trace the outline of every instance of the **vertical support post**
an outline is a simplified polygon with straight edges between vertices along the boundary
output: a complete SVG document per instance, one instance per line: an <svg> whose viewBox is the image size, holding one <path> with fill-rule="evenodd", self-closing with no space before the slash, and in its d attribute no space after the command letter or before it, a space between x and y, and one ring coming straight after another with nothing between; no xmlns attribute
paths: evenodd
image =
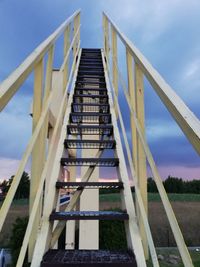
<svg viewBox="0 0 200 267"><path fill-rule="evenodd" d="M129 51L127 47L126 50L126 58L127 66L128 84L128 88L129 92L130 100L131 105L136 112L136 98L134 80L134 73L133 60L132 56ZM136 174L138 173L137 170L137 132L132 113L131 114L130 120L131 128L132 146L132 153L133 163L135 170Z"/></svg>
<svg viewBox="0 0 200 267"><path fill-rule="evenodd" d="M99 249L99 221L97 220L92 221L88 220L80 220L79 225L79 249ZM83 193L81 194L80 201L80 211L98 211L99 209L99 189L84 189ZM82 157L88 157L92 158L96 156L98 150L94 149L88 150L83 148L82 153ZM98 182L99 180L99 167L95 167L95 169L90 177L90 181L93 182ZM81 137L85 140L89 139L98 140L99 138L98 136L94 136L84 135ZM81 177L85 177L84 176L87 170L87 167L81 167Z"/></svg>
<svg viewBox="0 0 200 267"><path fill-rule="evenodd" d="M139 189L140 190L146 214L148 213L148 209L147 188L147 183L146 162L146 158L144 150L138 134L137 135L137 169L136 167L137 173L137 181ZM136 62L135 64L135 78L136 100L136 111L137 117L141 127L144 138L145 138L145 121L144 100L144 88L143 73L140 67ZM142 218L140 214L138 205L137 204L137 209L138 219L140 231L141 236L146 259L148 259L148 243Z"/></svg>
<svg viewBox="0 0 200 267"><path fill-rule="evenodd" d="M66 226L66 234L65 245L65 249L69 249L70 250L75 249L75 221L71 220L72 221L67 221ZM73 166L68 168L69 172L69 177L68 181L72 182L76 182L76 172L77 168ZM68 149L69 157L72 158L76 158L77 151L75 150L77 149L70 149L69 151ZM77 138L77 136L72 136L72 137L75 141Z"/></svg>
<svg viewBox="0 0 200 267"><path fill-rule="evenodd" d="M30 196L29 209L29 213L31 213L32 208L38 187L40 176L41 175L42 163L41 147L42 143L41 137L41 133L40 133L33 149L32 154L31 178L30 183ZM32 131L33 133L35 129L39 120L42 110L42 106L43 84L43 70L44 68L43 57L36 66L34 72L35 76L34 81L34 85L33 108L33 116L32 127ZM40 220L41 208L41 202L40 204L37 213L36 213L34 225L32 231L30 238L29 245L29 262L31 262L37 234L39 224Z"/></svg>
<svg viewBox="0 0 200 267"><path fill-rule="evenodd" d="M104 23L104 47L106 58L107 61L109 61L109 31L108 20L106 16L104 15L103 19ZM107 62L107 63L109 66L109 62Z"/></svg>
<svg viewBox="0 0 200 267"><path fill-rule="evenodd" d="M112 35L112 78L114 90L117 97L118 97L118 74L117 63L118 65L117 60L117 35L115 30L113 26L111 27ZM115 106L116 117L118 117L118 114L117 109Z"/></svg>
<svg viewBox="0 0 200 267"><path fill-rule="evenodd" d="M66 29L64 33L64 59L65 57L66 56L70 46L70 24L69 24ZM69 74L69 59L68 59L64 67L63 74L63 94L66 88L67 83Z"/></svg>
<svg viewBox="0 0 200 267"><path fill-rule="evenodd" d="M73 35L74 37L78 29L80 21L80 17L79 19L80 14L78 14L74 19L74 26L73 30L74 28ZM78 39L78 35L74 43L73 48L73 55L75 58L77 47L78 49L78 44L79 40Z"/></svg>

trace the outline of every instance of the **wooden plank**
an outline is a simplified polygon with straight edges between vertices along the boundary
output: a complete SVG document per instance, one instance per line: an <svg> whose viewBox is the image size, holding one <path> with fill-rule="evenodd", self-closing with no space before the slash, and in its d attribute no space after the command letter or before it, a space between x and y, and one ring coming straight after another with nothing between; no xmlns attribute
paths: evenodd
<svg viewBox="0 0 200 267"><path fill-rule="evenodd" d="M78 10L64 22L44 41L32 52L16 70L6 79L0 84L0 111L2 110L17 91L37 64L44 56L45 54L54 43L57 39L62 33L70 22L80 13L80 10Z"/></svg>
<svg viewBox="0 0 200 267"><path fill-rule="evenodd" d="M199 155L200 153L200 122L198 119L182 100L153 67L149 62L142 54L134 45L119 29L104 12L104 15L110 23L115 29L119 37L124 44L130 52L146 77L149 81L156 92L175 120Z"/></svg>
<svg viewBox="0 0 200 267"><path fill-rule="evenodd" d="M147 175L146 156L144 151L139 137L137 133L136 137L137 143L137 181L139 189L140 190L144 206L146 212L148 215L148 209L147 188ZM142 130L143 137L145 140L145 120L144 99L144 86L143 75L142 71L138 65L139 64L135 64L135 78L136 100L136 112L138 121ZM139 208L137 209L138 213L138 218L140 231L143 245L145 253L145 258L148 259L148 249L147 238L144 227L143 221L140 214Z"/></svg>
<svg viewBox="0 0 200 267"><path fill-rule="evenodd" d="M69 24L66 29L64 33L64 60L69 50L70 44L70 34L71 24ZM68 79L69 73L68 74L69 70L69 58L67 58L67 60L64 66L63 75L63 92L66 88L66 87Z"/></svg>
<svg viewBox="0 0 200 267"><path fill-rule="evenodd" d="M41 174L44 160L43 158L44 154L44 153L43 135L41 131L36 142L35 143L32 153L31 175L30 184L29 210L29 213L31 213L33 203L36 195ZM33 133L40 118L42 110L43 86L43 79L44 65L43 58L36 66L35 70L34 85L33 108L32 132ZM39 224L41 215L41 206L42 202L41 202L38 208L38 210L35 217L34 227L33 227L29 242L29 251L28 256L30 262L31 260L36 238Z"/></svg>

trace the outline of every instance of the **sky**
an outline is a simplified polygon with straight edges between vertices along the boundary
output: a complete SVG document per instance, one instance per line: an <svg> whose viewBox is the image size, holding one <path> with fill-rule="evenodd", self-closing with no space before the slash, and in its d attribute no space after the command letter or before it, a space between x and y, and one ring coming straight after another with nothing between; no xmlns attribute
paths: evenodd
<svg viewBox="0 0 200 267"><path fill-rule="evenodd" d="M77 0L59 0L55 1L47 0L0 0L0 81L4 80L31 52L69 16L76 10L81 8L81 47L102 47L102 11L106 11L112 19L145 56L183 100L196 116L200 118L200 29L200 0L170 0L166 1L154 0ZM200 162L199 157L192 147L147 81L145 81L145 119L147 140L159 169L161 175L164 179L169 175L191 179L200 179ZM32 92L32 84L33 78L32 75L0 115L0 179L8 178L15 173L31 134L31 119L29 115ZM125 100L120 94L120 104L125 118L127 108ZM127 134L130 140L130 130L127 122ZM122 73L125 73L123 62L121 64Z"/></svg>

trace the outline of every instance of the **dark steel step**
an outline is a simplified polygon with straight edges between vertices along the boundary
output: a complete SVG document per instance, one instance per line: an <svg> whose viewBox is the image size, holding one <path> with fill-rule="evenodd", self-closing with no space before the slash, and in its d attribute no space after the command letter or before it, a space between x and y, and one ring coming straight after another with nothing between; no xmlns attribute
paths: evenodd
<svg viewBox="0 0 200 267"><path fill-rule="evenodd" d="M59 189L73 189L82 190L83 188L88 189L123 189L123 183L121 182L62 182L58 181L56 184L56 188Z"/></svg>
<svg viewBox="0 0 200 267"><path fill-rule="evenodd" d="M92 81L76 81L76 85L84 85L87 84L96 85L100 86L98 85L103 85L105 89L106 86L106 83L105 82L97 81L98 82Z"/></svg>
<svg viewBox="0 0 200 267"><path fill-rule="evenodd" d="M105 69L102 67L94 66L90 67L92 66L80 66L79 64L79 71L83 70L84 71L90 70L88 71L92 70L97 71L102 71Z"/></svg>
<svg viewBox="0 0 200 267"><path fill-rule="evenodd" d="M79 70L78 73L78 75L104 75L104 71L100 71L88 70L87 71L83 70Z"/></svg>
<svg viewBox="0 0 200 267"><path fill-rule="evenodd" d="M68 125L67 128L67 133L72 135L76 134L75 135L81 134L79 135L104 135L111 136L113 133L113 126L111 125L101 125L97 126L91 125Z"/></svg>
<svg viewBox="0 0 200 267"><path fill-rule="evenodd" d="M104 76L100 77L101 76L97 77L93 77L89 75L79 75L81 76L77 76L77 81L84 81L99 82L104 82L105 84L105 80Z"/></svg>
<svg viewBox="0 0 200 267"><path fill-rule="evenodd" d="M112 251L108 250L49 250L45 254L41 263L41 267L65 267L63 266L70 267L137 267L137 266L133 252L128 251L116 250Z"/></svg>
<svg viewBox="0 0 200 267"><path fill-rule="evenodd" d="M53 212L50 216L49 220L51 221L56 220L65 220L63 221L72 220L128 220L129 218L128 214L126 212L122 211L72 211L68 212Z"/></svg>
<svg viewBox="0 0 200 267"><path fill-rule="evenodd" d="M108 104L108 96L94 95L74 95L73 98L73 102L76 103L95 104Z"/></svg>
<svg viewBox="0 0 200 267"><path fill-rule="evenodd" d="M76 77L79 78L83 78L96 79L103 79L105 82L105 76L103 75L89 75L85 74L87 75L80 75Z"/></svg>
<svg viewBox="0 0 200 267"><path fill-rule="evenodd" d="M102 67L103 69L103 63L101 62L96 62L98 63L92 62L80 62L79 67L86 67L84 66L89 67Z"/></svg>
<svg viewBox="0 0 200 267"><path fill-rule="evenodd" d="M101 167L115 167L119 165L119 159L117 158L61 158L61 165L64 166L85 166L96 167L94 166Z"/></svg>
<svg viewBox="0 0 200 267"><path fill-rule="evenodd" d="M85 94L86 95L90 94L95 95L107 95L107 89L103 88L96 88L98 89L92 88L75 88L75 94L77 95L81 95Z"/></svg>
<svg viewBox="0 0 200 267"><path fill-rule="evenodd" d="M94 64L98 63L99 64L103 64L103 63L102 59L92 59L82 58L84 59L80 59L80 64L85 63Z"/></svg>
<svg viewBox="0 0 200 267"><path fill-rule="evenodd" d="M116 143L115 140L78 140L68 139L64 141L65 148L68 149L114 149L116 147Z"/></svg>
<svg viewBox="0 0 200 267"><path fill-rule="evenodd" d="M73 103L72 106L72 112L94 112L105 113L109 113L110 111L110 109L109 104L87 104L77 103Z"/></svg>
<svg viewBox="0 0 200 267"><path fill-rule="evenodd" d="M70 113L70 123L95 123L104 124L111 123L111 114L107 114L94 112L76 112L74 113Z"/></svg>

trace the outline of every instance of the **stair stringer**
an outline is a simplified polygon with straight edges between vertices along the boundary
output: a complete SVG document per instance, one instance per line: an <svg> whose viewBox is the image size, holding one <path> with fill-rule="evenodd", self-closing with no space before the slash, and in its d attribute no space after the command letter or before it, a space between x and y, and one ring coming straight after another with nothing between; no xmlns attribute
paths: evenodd
<svg viewBox="0 0 200 267"><path fill-rule="evenodd" d="M111 89L106 65L104 52L102 50L102 58L104 67L106 84L107 85L109 100L110 108L110 112L112 116L112 120L114 135L116 142L116 155L119 159L119 166L117 167L118 175L119 180L123 182L124 190L121 190L122 203L127 212L129 216L129 220L125 223L127 239L128 247L134 252L136 260L138 267L145 267L146 265L145 257L142 242L138 225L136 215L135 208L131 191L129 179L123 149L119 131L117 123L117 119L115 111L111 93Z"/></svg>
<svg viewBox="0 0 200 267"><path fill-rule="evenodd" d="M56 151L56 154L54 163L49 181L49 185L48 192L45 197L44 202L43 214L41 222L41 227L38 234L33 254L33 258L31 263L31 267L39 267L43 257L44 253L49 249L50 245L53 228L53 223L49 221L49 217L53 210L56 206L56 202L58 197L58 191L55 186L57 180L60 174L61 170L60 160L63 154L64 148L63 144L66 137L66 126L69 120L69 116L71 108L75 86L76 79L80 60L81 52L81 48L78 55L77 65L75 70L70 93L67 108L65 113L62 127L60 137Z"/></svg>

